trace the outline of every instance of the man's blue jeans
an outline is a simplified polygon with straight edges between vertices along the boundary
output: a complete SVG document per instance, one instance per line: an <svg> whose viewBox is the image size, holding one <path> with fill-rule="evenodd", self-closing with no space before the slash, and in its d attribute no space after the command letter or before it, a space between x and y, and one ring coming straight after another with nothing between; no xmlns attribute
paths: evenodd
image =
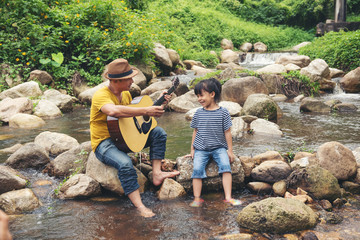
<svg viewBox="0 0 360 240"><path fill-rule="evenodd" d="M96 157L102 162L107 165L114 167L118 170L118 176L125 193L127 195L138 189L139 185L137 179L137 174L135 169L129 156L125 153L121 151L116 147L111 138L109 138L102 141L98 146L95 152ZM165 158L166 142L167 136L165 131L159 127L155 127L150 133L145 147L150 147L150 160L161 160Z"/></svg>

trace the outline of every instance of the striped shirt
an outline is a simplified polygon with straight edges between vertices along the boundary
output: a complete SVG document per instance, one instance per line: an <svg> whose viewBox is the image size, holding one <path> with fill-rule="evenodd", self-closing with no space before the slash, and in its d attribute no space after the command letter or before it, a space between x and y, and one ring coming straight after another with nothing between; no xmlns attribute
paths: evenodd
<svg viewBox="0 0 360 240"><path fill-rule="evenodd" d="M203 108L199 108L196 112L191 122L190 127L198 130L197 131L193 144L194 148L198 150L213 150L222 147L229 149L225 137L225 131L229 129L232 125L230 114L226 108L221 107L215 110L206 110Z"/></svg>

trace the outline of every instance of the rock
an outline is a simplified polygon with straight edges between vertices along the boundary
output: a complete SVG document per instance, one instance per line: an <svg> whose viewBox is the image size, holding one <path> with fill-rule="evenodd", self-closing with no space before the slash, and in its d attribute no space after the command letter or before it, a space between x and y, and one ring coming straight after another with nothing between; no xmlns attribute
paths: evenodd
<svg viewBox="0 0 360 240"><path fill-rule="evenodd" d="M2 100L6 98L7 97L14 98L27 97L31 97L36 98L42 95L42 91L41 91L38 83L33 81L29 81L31 82L26 82L6 90L0 93L0 100Z"/></svg>
<svg viewBox="0 0 360 240"><path fill-rule="evenodd" d="M181 112L185 113L194 108L196 108L202 106L198 103L197 98L194 92L195 91L190 91L185 94L181 96L177 97L171 101L168 105L168 107L172 110L176 112Z"/></svg>
<svg viewBox="0 0 360 240"><path fill-rule="evenodd" d="M41 203L32 191L33 190L26 188L28 189L25 189L17 190L5 193L0 195L0 208L4 210L7 214L19 214L23 212L31 211L35 209L41 205Z"/></svg>
<svg viewBox="0 0 360 240"><path fill-rule="evenodd" d="M101 191L100 184L96 181L90 177L84 174L76 174L68 179L61 187L60 190L60 198L70 199L77 198L86 198L96 196L101 194Z"/></svg>
<svg viewBox="0 0 360 240"><path fill-rule="evenodd" d="M199 108L203 108L201 107L196 107L198 108L194 108L190 110L187 112L186 111L185 118L185 119L191 121L196 112Z"/></svg>
<svg viewBox="0 0 360 240"><path fill-rule="evenodd" d="M163 182L160 189L157 193L158 198L161 200L166 200L173 199L186 195L186 193L182 185L175 181L175 180L168 178L166 178Z"/></svg>
<svg viewBox="0 0 360 240"><path fill-rule="evenodd" d="M229 49L225 49L227 50L222 51L220 57L221 63L238 63L240 60L239 54Z"/></svg>
<svg viewBox="0 0 360 240"><path fill-rule="evenodd" d="M360 91L360 67L357 67L357 68L351 71L344 76L340 81L340 85L343 90L347 93L359 93Z"/></svg>
<svg viewBox="0 0 360 240"><path fill-rule="evenodd" d="M323 168L329 171L339 180L346 180L352 177L356 174L357 169L357 165L356 160L351 150L343 145L337 142L327 142L322 145L318 148L316 156L319 161L319 165Z"/></svg>
<svg viewBox="0 0 360 240"><path fill-rule="evenodd" d="M300 73L309 77L313 79L314 76L322 77L326 78L329 76L330 72L329 66L328 65L324 60L320 59L316 59L312 61L311 61L309 65L307 67L303 67L300 72Z"/></svg>
<svg viewBox="0 0 360 240"><path fill-rule="evenodd" d="M255 160L254 162L253 158L246 156L240 156L239 158L241 162L243 169L244 169L245 177L250 177L252 169L255 168Z"/></svg>
<svg viewBox="0 0 360 240"><path fill-rule="evenodd" d="M330 210L332 209L332 205L328 200L324 199L322 200L320 200L319 203L324 210Z"/></svg>
<svg viewBox="0 0 360 240"><path fill-rule="evenodd" d="M208 74L213 72L213 70L211 69L209 69L197 66L193 66L192 69L193 70L194 70L196 76L201 77L202 77Z"/></svg>
<svg viewBox="0 0 360 240"><path fill-rule="evenodd" d="M78 147L79 145L78 141L74 138L65 134L53 132L45 131L36 136L34 140L35 144L44 147L47 152L51 155L57 156L58 155L73 148Z"/></svg>
<svg viewBox="0 0 360 240"><path fill-rule="evenodd" d="M294 232L307 229L310 229L316 226L318 217L312 209L301 202L293 199L286 199L278 197L276 198L269 198L250 204L241 210L241 211L238 215L237 220L238 224L242 227L248 228L257 232L270 232L277 233Z"/></svg>
<svg viewBox="0 0 360 240"><path fill-rule="evenodd" d="M115 193L120 195L124 195L124 191L121 185L120 181L118 177L118 170L110 166L104 164L96 158L94 152L91 152L88 159L86 169L86 174L98 182L99 182L102 187ZM142 194L147 187L148 183L147 179L139 170L135 168L138 176L138 182L140 186L139 190Z"/></svg>
<svg viewBox="0 0 360 240"><path fill-rule="evenodd" d="M298 66L299 68L303 68L308 66L310 63L311 62L310 57L303 55L282 55L284 56L280 56L275 62L276 64L280 64L285 66L289 64L292 64Z"/></svg>
<svg viewBox="0 0 360 240"><path fill-rule="evenodd" d="M179 64L180 60L180 56L175 50L171 49L166 49L166 50L168 53L170 59L172 63L173 68L177 66Z"/></svg>
<svg viewBox="0 0 360 240"><path fill-rule="evenodd" d="M333 68L329 68L330 70L330 78L334 78L343 77L345 75L344 71L337 69Z"/></svg>
<svg viewBox="0 0 360 240"><path fill-rule="evenodd" d="M227 49L231 49L232 50L234 48L233 43L231 40L226 39L222 39L221 44L221 48L225 50Z"/></svg>
<svg viewBox="0 0 360 240"><path fill-rule="evenodd" d="M183 63L185 64L186 68L187 69L189 70L193 68L193 66L197 66L205 68L205 67L200 61L190 60L184 60Z"/></svg>
<svg viewBox="0 0 360 240"><path fill-rule="evenodd" d="M247 42L246 42L242 44L239 49L244 52L250 52L252 50L253 46L251 43Z"/></svg>
<svg viewBox="0 0 360 240"><path fill-rule="evenodd" d="M271 64L256 70L255 72L260 73L261 73L278 74L287 72L287 71L284 65L280 64Z"/></svg>
<svg viewBox="0 0 360 240"><path fill-rule="evenodd" d="M45 126L45 121L39 117L33 115L21 113L18 113L14 115L9 119L9 126L13 128L17 128L32 129L42 127L44 124Z"/></svg>
<svg viewBox="0 0 360 240"><path fill-rule="evenodd" d="M265 84L268 90L268 93L271 94L275 94L282 93L282 89L278 86L278 81L279 83L282 79L282 76L277 74L261 74L260 77Z"/></svg>
<svg viewBox="0 0 360 240"><path fill-rule="evenodd" d="M293 102L298 102L303 101L301 100L305 98L306 97L302 94L299 95L293 99L295 101Z"/></svg>
<svg viewBox="0 0 360 240"><path fill-rule="evenodd" d="M28 180L17 171L7 166L0 165L0 194L14 190L25 188Z"/></svg>
<svg viewBox="0 0 360 240"><path fill-rule="evenodd" d="M90 141L81 144L77 147L75 147L58 155L55 159L50 162L47 167L44 171L48 173L50 176L63 177L67 177L74 173L85 173L86 166L87 160L89 155L92 150Z"/></svg>
<svg viewBox="0 0 360 240"><path fill-rule="evenodd" d="M60 110L56 105L56 104L50 101L46 100L40 100L34 109L34 115L44 119L52 119L57 118L62 116L62 114Z"/></svg>
<svg viewBox="0 0 360 240"><path fill-rule="evenodd" d="M229 112L232 118L233 117L239 116L240 112L241 112L242 108L240 105L240 104L234 102L228 101L222 101L217 104L221 107L226 108Z"/></svg>
<svg viewBox="0 0 360 240"><path fill-rule="evenodd" d="M32 168L38 169L43 168L46 164L50 162L50 159L47 151L41 146L34 143L28 143L24 145L14 153L6 160L5 164L17 169L21 169Z"/></svg>
<svg viewBox="0 0 360 240"><path fill-rule="evenodd" d="M299 169L294 170L287 179L288 187L295 188L299 187L303 189L311 194L316 198L321 200L322 199L326 199L332 201L341 196L341 192L340 187L336 178L327 170L318 166L314 165L315 166L309 166L305 168Z"/></svg>
<svg viewBox="0 0 360 240"><path fill-rule="evenodd" d="M340 112L356 112L358 108L353 104L349 103L339 103L341 104L337 104L333 106L333 110Z"/></svg>
<svg viewBox="0 0 360 240"><path fill-rule="evenodd" d="M270 184L263 182L250 182L245 186L252 192L258 194L270 194L272 190L272 186Z"/></svg>
<svg viewBox="0 0 360 240"><path fill-rule="evenodd" d="M18 113L31 114L33 105L31 100L26 97L22 97L13 99L8 97L7 97L0 102L0 121L5 122L9 122L9 119L13 116Z"/></svg>
<svg viewBox="0 0 360 240"><path fill-rule="evenodd" d="M255 116L261 118L265 118L268 120L275 120L277 119L278 111L277 113L278 108L279 108L277 104L272 98L267 95L263 94L252 94L247 97L247 98L243 106L242 111L242 115L250 115Z"/></svg>
<svg viewBox="0 0 360 240"><path fill-rule="evenodd" d="M47 100L55 104L61 111L61 112L66 113L71 112L73 109L73 98L70 96L62 93L54 89L49 89L44 92L44 96L45 100Z"/></svg>
<svg viewBox="0 0 360 240"><path fill-rule="evenodd" d="M240 66L237 64L233 62L228 62L230 63L219 63L216 67L217 70L224 70L228 68L230 68L234 70L244 70L245 68Z"/></svg>
<svg viewBox="0 0 360 240"><path fill-rule="evenodd" d="M173 66L173 65L167 50L164 46L159 43L155 43L155 46L153 50L153 53L155 57L155 60L159 63L160 67L164 72L169 73ZM166 73L165 75L167 75Z"/></svg>
<svg viewBox="0 0 360 240"><path fill-rule="evenodd" d="M49 75L46 71L38 70L32 70L34 71L30 72L30 75L28 80L37 80L43 85L50 85L53 81L53 79L50 74Z"/></svg>
<svg viewBox="0 0 360 240"><path fill-rule="evenodd" d="M176 176L176 181L180 183L184 187L186 191L192 191L192 181L191 177L193 170L193 160L189 157L184 156L176 158L177 168L181 175ZM218 191L222 190L222 180L218 173L218 166L212 159L207 166L206 169L207 178L203 180L203 190L205 191L209 190L210 191ZM231 163L233 188L239 188L243 184L244 180L244 171L240 161L237 157L232 164Z"/></svg>
<svg viewBox="0 0 360 240"><path fill-rule="evenodd" d="M86 90L82 92L78 95L79 100L83 103L90 105L91 105L92 98L95 92L100 89L104 87L104 86L108 86L109 82L110 81L106 81L92 88Z"/></svg>
<svg viewBox="0 0 360 240"><path fill-rule="evenodd" d="M252 134L258 136L271 135L275 137L281 137L283 134L278 125L272 122L262 119L257 119L253 121L252 121L250 125L250 129L252 129Z"/></svg>
<svg viewBox="0 0 360 240"><path fill-rule="evenodd" d="M253 238L252 234L244 233L232 233L234 234L229 234L218 236L215 237L216 240L252 240Z"/></svg>
<svg viewBox="0 0 360 240"><path fill-rule="evenodd" d="M246 133L247 126L246 122L240 117L236 117L232 119L232 121L231 134L234 139L238 139L242 137L244 133L245 131Z"/></svg>
<svg viewBox="0 0 360 240"><path fill-rule="evenodd" d="M323 102L323 101L309 97L305 97L301 102L300 109L301 112L308 112L325 113L329 113L331 109L330 108L330 107Z"/></svg>
<svg viewBox="0 0 360 240"><path fill-rule="evenodd" d="M24 145L17 143L19 144L16 144L8 148L2 149L0 149L0 153L7 154L11 154L15 152Z"/></svg>
<svg viewBox="0 0 360 240"><path fill-rule="evenodd" d="M169 80L165 80L167 81L160 81L152 84L141 91L141 95L151 95L151 94L161 90L168 90L174 84Z"/></svg>
<svg viewBox="0 0 360 240"><path fill-rule="evenodd" d="M268 90L266 86L263 81L256 77L250 76L249 77L239 78L234 78L227 81L225 83L222 88L222 96L221 96L223 101L229 101L236 102L242 105L244 104L248 96L255 93L262 93L267 95L268 94Z"/></svg>
<svg viewBox="0 0 360 240"><path fill-rule="evenodd" d="M260 42L256 42L253 46L254 50L254 52L261 52L259 53L265 52L267 51L267 47L264 43Z"/></svg>
<svg viewBox="0 0 360 240"><path fill-rule="evenodd" d="M348 192L355 194L359 194L360 192L360 184L349 181L345 181L343 182L342 183L342 187Z"/></svg>
<svg viewBox="0 0 360 240"><path fill-rule="evenodd" d="M293 47L292 50L297 51L302 47L306 46L307 45L312 43L310 42L303 42Z"/></svg>
<svg viewBox="0 0 360 240"><path fill-rule="evenodd" d="M287 181L282 180L281 181L275 182L272 187L273 192L278 196L284 197L282 196L284 196L287 189L286 182Z"/></svg>
<svg viewBox="0 0 360 240"><path fill-rule="evenodd" d="M286 179L290 174L292 170L291 169L289 165L283 161L275 160L269 160L271 161L266 161L262 163L258 166L253 169L251 173L251 177L256 181L260 181L270 183L274 183L281 180Z"/></svg>

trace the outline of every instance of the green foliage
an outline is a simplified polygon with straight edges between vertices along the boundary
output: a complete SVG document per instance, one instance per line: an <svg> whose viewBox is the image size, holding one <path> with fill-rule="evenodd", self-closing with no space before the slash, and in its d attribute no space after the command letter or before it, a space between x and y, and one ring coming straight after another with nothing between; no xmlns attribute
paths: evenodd
<svg viewBox="0 0 360 240"><path fill-rule="evenodd" d="M311 81L309 77L304 75L300 74L300 71L291 71L287 73L281 73L281 74L287 81L292 82L290 81L295 81L300 83L299 87L300 89L299 90L306 96L314 96L319 94L320 86L319 82L317 82Z"/></svg>
<svg viewBox="0 0 360 240"><path fill-rule="evenodd" d="M320 58L326 61L329 66L335 68L341 69L345 71L349 71L354 69L360 66L360 30L349 32L340 31L342 32L330 32L321 37L316 39L310 44L300 49L299 54L307 55L312 59Z"/></svg>
<svg viewBox="0 0 360 240"><path fill-rule="evenodd" d="M220 74L223 71L219 70L218 71L210 72L212 73L207 73L205 76L193 79L190 84L190 88L194 88L196 84L202 80L206 79L213 78L217 79Z"/></svg>

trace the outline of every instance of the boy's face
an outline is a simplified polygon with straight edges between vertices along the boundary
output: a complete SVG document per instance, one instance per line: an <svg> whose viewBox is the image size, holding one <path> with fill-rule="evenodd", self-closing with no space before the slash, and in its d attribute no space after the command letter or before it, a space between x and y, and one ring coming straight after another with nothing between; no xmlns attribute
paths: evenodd
<svg viewBox="0 0 360 240"><path fill-rule="evenodd" d="M214 96L215 98L215 93L213 92L210 93L204 90L202 90L200 94L197 95L198 101L205 109L207 108L211 105L215 103Z"/></svg>

